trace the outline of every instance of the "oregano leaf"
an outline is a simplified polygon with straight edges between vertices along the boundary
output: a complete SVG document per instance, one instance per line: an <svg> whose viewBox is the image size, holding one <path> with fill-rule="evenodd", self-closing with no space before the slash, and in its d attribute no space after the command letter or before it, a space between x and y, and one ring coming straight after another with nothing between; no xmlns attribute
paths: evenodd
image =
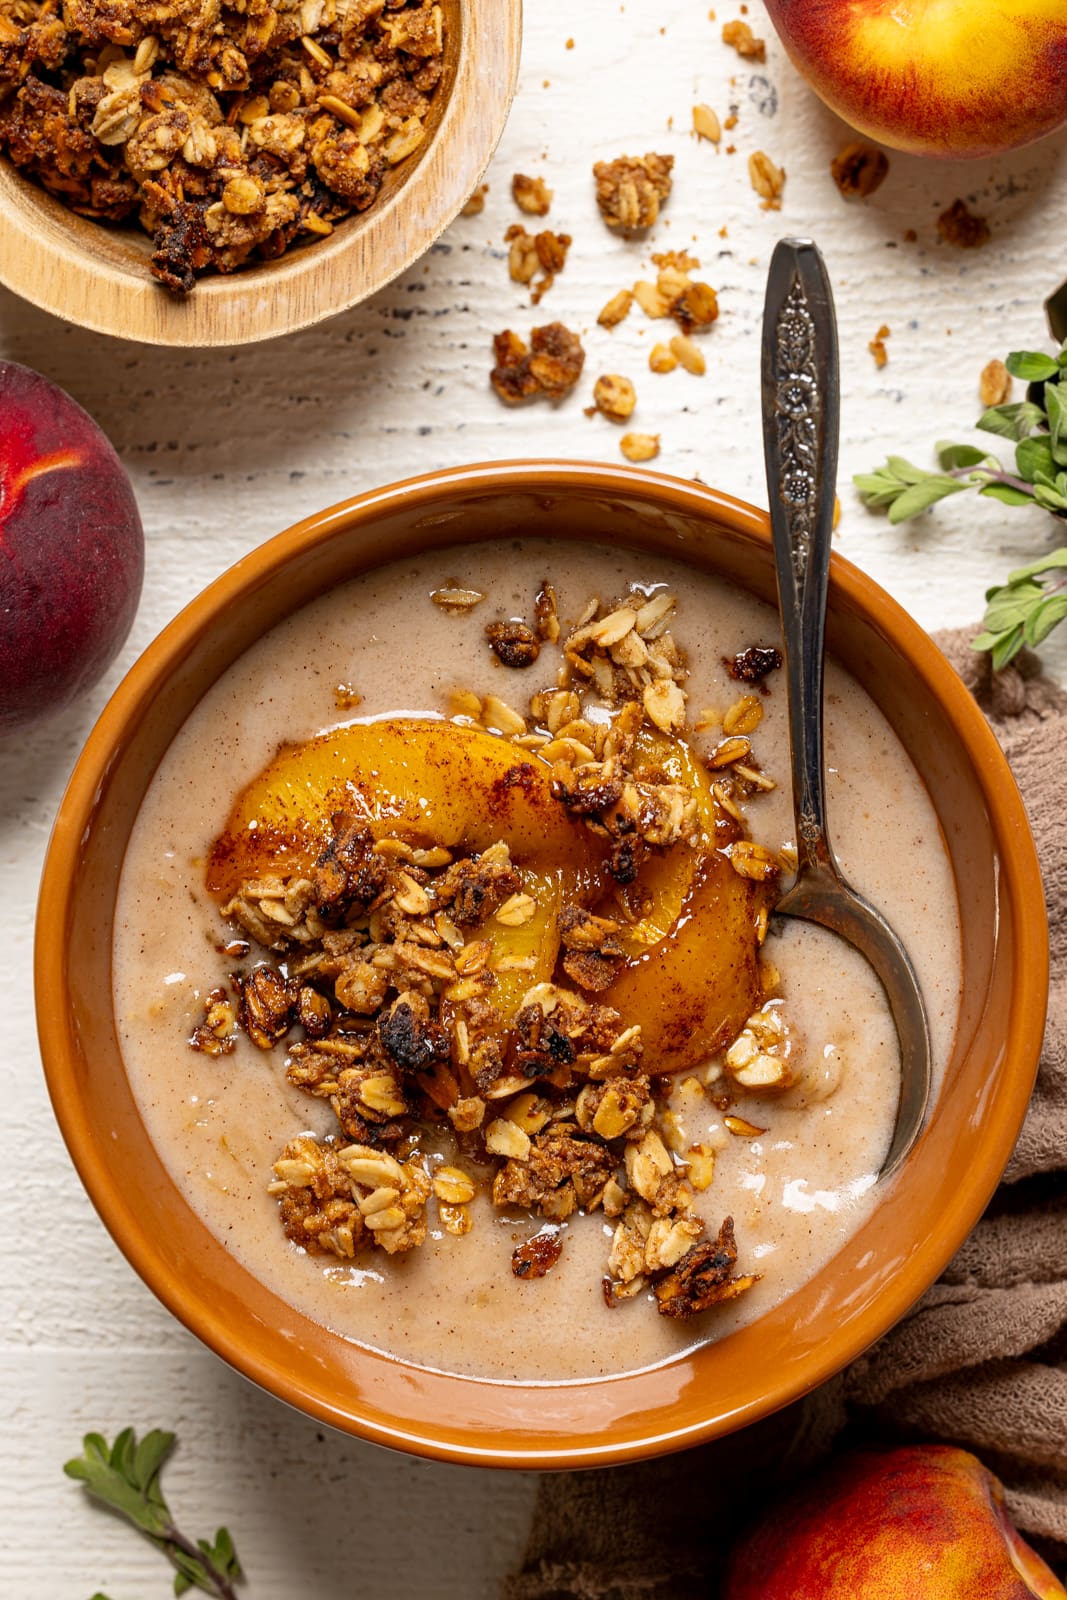
<svg viewBox="0 0 1067 1600"><path fill-rule="evenodd" d="M1056 464L1053 458L1050 441L1047 437L1036 436L1024 439L1016 447L1016 467L1020 476L1032 483L1039 482L1041 477L1046 477L1050 482L1054 481Z"/></svg>
<svg viewBox="0 0 1067 1600"><path fill-rule="evenodd" d="M979 419L976 425L978 429L1016 441L1029 436L1035 429L1044 427L1046 420L1045 412L1041 407L1029 401L1009 403L987 409Z"/></svg>
<svg viewBox="0 0 1067 1600"><path fill-rule="evenodd" d="M1034 495L1013 485L996 482L990 482L982 486L979 491L980 495L995 499L1005 504L1017 506L1024 505L1033 505L1035 501Z"/></svg>
<svg viewBox="0 0 1067 1600"><path fill-rule="evenodd" d="M1030 352L1013 352L1007 356L1005 364L1009 373L1013 376L1027 382L1041 382L1057 376L1060 371L1058 361L1042 353Z"/></svg>
<svg viewBox="0 0 1067 1600"><path fill-rule="evenodd" d="M919 514L938 501L950 495L963 491L968 486L965 482L947 477L936 477L931 475L920 482L913 484L903 491L890 507L889 516L890 523L895 525Z"/></svg>
<svg viewBox="0 0 1067 1600"><path fill-rule="evenodd" d="M975 446L953 443L949 441L941 441L935 447L942 470L946 472L956 469L963 469L977 466L990 460L988 453Z"/></svg>

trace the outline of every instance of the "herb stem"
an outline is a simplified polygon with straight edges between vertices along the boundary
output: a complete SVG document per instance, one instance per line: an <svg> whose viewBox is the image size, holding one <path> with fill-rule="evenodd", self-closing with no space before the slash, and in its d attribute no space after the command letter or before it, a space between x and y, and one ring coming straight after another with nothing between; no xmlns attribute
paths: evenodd
<svg viewBox="0 0 1067 1600"><path fill-rule="evenodd" d="M1002 483L1029 495L1033 496L1033 485L1021 478L1001 470L992 470L985 468L962 467L949 470L943 475L965 481L969 480Z"/></svg>
<svg viewBox="0 0 1067 1600"><path fill-rule="evenodd" d="M187 1539L173 1523L168 1523L160 1536L160 1542L165 1545L169 1545L202 1568L206 1577L213 1585L220 1600L237 1600L236 1591L228 1580L201 1547Z"/></svg>

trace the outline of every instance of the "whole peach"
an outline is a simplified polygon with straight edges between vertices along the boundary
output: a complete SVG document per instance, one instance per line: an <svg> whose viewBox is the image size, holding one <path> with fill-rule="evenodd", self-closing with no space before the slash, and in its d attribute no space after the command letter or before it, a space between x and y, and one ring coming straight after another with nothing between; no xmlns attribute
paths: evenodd
<svg viewBox="0 0 1067 1600"><path fill-rule="evenodd" d="M141 592L144 552L142 525L130 483L114 450L94 421L63 390L24 366L0 360L0 735L65 705L99 678L127 636Z"/></svg>
<svg viewBox="0 0 1067 1600"><path fill-rule="evenodd" d="M947 157L982 157L1030 143L1067 122L1067 6L1063 0L767 0L767 10L793 61L828 105L860 132L910 153Z"/></svg>
<svg viewBox="0 0 1067 1600"><path fill-rule="evenodd" d="M1022 1600L1067 1598L1067 1590L1007 1520L1001 1483L970 1453L951 1446L919 1445L884 1451L856 1451L843 1454L784 1502L772 1504L730 1552L721 1600Z"/></svg>

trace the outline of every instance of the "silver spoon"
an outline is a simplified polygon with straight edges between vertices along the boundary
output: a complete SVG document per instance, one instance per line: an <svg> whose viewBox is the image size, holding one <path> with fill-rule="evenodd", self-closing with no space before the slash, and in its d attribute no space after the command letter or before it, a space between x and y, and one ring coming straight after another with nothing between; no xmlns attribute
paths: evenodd
<svg viewBox="0 0 1067 1600"><path fill-rule="evenodd" d="M825 615L838 449L839 389L837 333L831 288L822 257L812 241L787 239L777 245L770 267L764 314L762 352L762 408L770 513L785 651L798 868L795 881L778 902L774 914L812 921L840 935L864 955L885 989L901 1047L901 1087L893 1133L880 1175L886 1179L901 1163L922 1130L930 1095L931 1063L929 1031L921 989L904 946L886 920L843 879L827 833L823 732L823 668Z"/></svg>

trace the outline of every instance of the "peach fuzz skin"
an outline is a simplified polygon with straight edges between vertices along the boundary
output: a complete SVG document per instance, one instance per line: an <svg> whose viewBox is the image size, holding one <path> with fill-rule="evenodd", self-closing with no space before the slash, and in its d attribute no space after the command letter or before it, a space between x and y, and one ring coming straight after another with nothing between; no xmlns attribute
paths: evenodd
<svg viewBox="0 0 1067 1600"><path fill-rule="evenodd" d="M115 452L98 426L72 398L45 377L17 363L0 361L0 738L65 706L94 684L114 658L130 630L141 591L144 557L142 526L130 482Z"/></svg>
<svg viewBox="0 0 1067 1600"><path fill-rule="evenodd" d="M1042 137L1067 122L1067 9L1062 0L767 0L767 10L792 60L823 100L853 127L891 147L919 155L976 158L1022 146Z"/></svg>
<svg viewBox="0 0 1067 1600"><path fill-rule="evenodd" d="M975 1456L963 1450L944 1445L916 1445L888 1451L856 1451L839 1456L798 1493L778 1504L737 1543L729 1558L721 1600L893 1600L1067 1600L1067 1589L1007 1520L1002 1485Z"/></svg>

